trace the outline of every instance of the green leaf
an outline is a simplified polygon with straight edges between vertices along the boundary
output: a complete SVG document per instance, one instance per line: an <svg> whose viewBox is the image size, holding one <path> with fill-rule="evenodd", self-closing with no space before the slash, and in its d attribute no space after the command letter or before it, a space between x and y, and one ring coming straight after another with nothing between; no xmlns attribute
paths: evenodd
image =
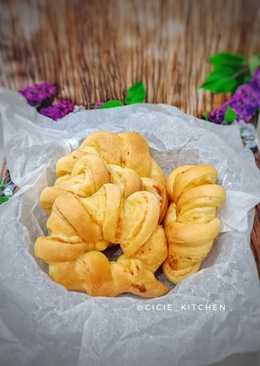
<svg viewBox="0 0 260 366"><path fill-rule="evenodd" d="M224 117L224 121L228 123L226 124L231 124L232 122L236 120L237 116L237 115L233 108L229 106L228 106L225 112Z"/></svg>
<svg viewBox="0 0 260 366"><path fill-rule="evenodd" d="M2 179L0 179L0 189L3 189L5 185L4 182L4 180Z"/></svg>
<svg viewBox="0 0 260 366"><path fill-rule="evenodd" d="M203 112L202 115L203 118L208 121L209 113L210 112Z"/></svg>
<svg viewBox="0 0 260 366"><path fill-rule="evenodd" d="M101 108L113 108L123 106L122 102L119 100L110 100L106 102L101 105Z"/></svg>
<svg viewBox="0 0 260 366"><path fill-rule="evenodd" d="M236 88L244 82L246 75L247 77L245 66L239 67L235 66L235 67L228 65L217 65L214 69L207 77L206 81L201 85L205 89L216 93L229 92L234 92Z"/></svg>
<svg viewBox="0 0 260 366"><path fill-rule="evenodd" d="M208 90L215 93L234 92L239 85L243 84L245 79L248 75L248 68L246 64L246 60L243 56L235 54L227 53L223 52L214 55L209 58L210 63L213 65L213 70L210 72L202 86L206 90Z"/></svg>
<svg viewBox="0 0 260 366"><path fill-rule="evenodd" d="M215 66L224 65L228 65L233 67L237 67L242 66L246 64L246 58L243 56L238 54L223 52L222 53L218 53L213 55L209 58L209 62L213 65Z"/></svg>
<svg viewBox="0 0 260 366"><path fill-rule="evenodd" d="M243 73L243 70L234 70L232 67L220 66L216 68L215 68L208 74L207 79L209 81L214 81L224 77L230 77L234 78L241 73Z"/></svg>
<svg viewBox="0 0 260 366"><path fill-rule="evenodd" d="M232 76L228 75L224 75L218 72L213 71L213 72L209 74L206 80L202 85L202 88L209 91L216 93L230 92L234 92L235 90L239 84L237 80Z"/></svg>
<svg viewBox="0 0 260 366"><path fill-rule="evenodd" d="M2 204L8 201L9 199L9 197L5 196L0 196L0 204Z"/></svg>
<svg viewBox="0 0 260 366"><path fill-rule="evenodd" d="M260 67L260 54L256 54L258 55L252 55L249 59L249 69L252 76L258 67L259 69Z"/></svg>
<svg viewBox="0 0 260 366"><path fill-rule="evenodd" d="M129 104L142 103L145 101L146 94L146 90L144 84L140 82L135 84L127 90L127 94L125 98L125 104Z"/></svg>

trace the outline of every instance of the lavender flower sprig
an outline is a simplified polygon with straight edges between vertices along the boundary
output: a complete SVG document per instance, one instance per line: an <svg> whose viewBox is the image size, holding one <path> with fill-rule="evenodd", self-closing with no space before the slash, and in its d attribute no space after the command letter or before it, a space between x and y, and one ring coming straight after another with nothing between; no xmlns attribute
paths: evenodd
<svg viewBox="0 0 260 366"><path fill-rule="evenodd" d="M57 88L55 84L50 83L46 82L41 82L43 83L39 83L28 86L19 91L26 99L29 104L33 106L39 106L46 102L51 103L57 93Z"/></svg>
<svg viewBox="0 0 260 366"><path fill-rule="evenodd" d="M229 100L223 104L218 108L209 113L208 118L211 121L220 124L225 121L225 114L228 108L232 108L236 116L235 120L249 122L256 113L260 107L260 67L255 72L251 81L247 83L240 86Z"/></svg>
<svg viewBox="0 0 260 366"><path fill-rule="evenodd" d="M70 113L74 110L74 104L72 101L65 99L61 100L60 100L48 107L42 108L40 109L40 113L45 116L50 118L56 121L57 120L65 116Z"/></svg>

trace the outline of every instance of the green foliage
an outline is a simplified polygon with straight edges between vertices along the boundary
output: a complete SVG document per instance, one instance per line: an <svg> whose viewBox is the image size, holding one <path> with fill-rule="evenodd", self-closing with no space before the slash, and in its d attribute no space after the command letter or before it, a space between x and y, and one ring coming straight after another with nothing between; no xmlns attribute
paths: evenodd
<svg viewBox="0 0 260 366"><path fill-rule="evenodd" d="M244 56L238 54L223 52L222 53L218 53L211 56L210 55L209 62L216 67L221 66L225 66L238 67L242 66L246 64L246 60Z"/></svg>
<svg viewBox="0 0 260 366"><path fill-rule="evenodd" d="M127 105L146 102L145 101L146 94L146 90L144 84L140 82L139 82L128 88L124 103L123 103L119 100L110 100L102 104L101 108L112 108L122 106L125 104Z"/></svg>
<svg viewBox="0 0 260 366"><path fill-rule="evenodd" d="M8 201L9 199L9 197L5 196L0 196L0 205Z"/></svg>
<svg viewBox="0 0 260 366"><path fill-rule="evenodd" d="M3 179L0 179L0 190L4 188L5 184L4 186L4 182Z"/></svg>
<svg viewBox="0 0 260 366"><path fill-rule="evenodd" d="M230 124L234 121L236 120L237 116L237 115L233 108L229 106L228 106L225 112L224 117L224 122L225 120L226 124Z"/></svg>
<svg viewBox="0 0 260 366"><path fill-rule="evenodd" d="M119 100L110 100L102 104L101 108L112 108L119 107L123 105L121 101Z"/></svg>
<svg viewBox="0 0 260 366"><path fill-rule="evenodd" d="M259 69L260 67L260 54L256 54L258 55L252 55L249 59L249 69L252 76L258 67Z"/></svg>
<svg viewBox="0 0 260 366"><path fill-rule="evenodd" d="M208 121L209 116L209 112L203 112L202 115L203 118Z"/></svg>
<svg viewBox="0 0 260 366"><path fill-rule="evenodd" d="M245 82L245 78L249 75L246 59L240 55L229 53L218 53L213 55L209 58L209 62L212 64L213 70L210 72L202 86L203 89L216 93L233 92L235 91L237 87Z"/></svg>
<svg viewBox="0 0 260 366"><path fill-rule="evenodd" d="M127 90L127 94L125 98L125 104L130 105L128 104L143 103L145 100L146 94L146 90L143 83L140 82L135 84Z"/></svg>

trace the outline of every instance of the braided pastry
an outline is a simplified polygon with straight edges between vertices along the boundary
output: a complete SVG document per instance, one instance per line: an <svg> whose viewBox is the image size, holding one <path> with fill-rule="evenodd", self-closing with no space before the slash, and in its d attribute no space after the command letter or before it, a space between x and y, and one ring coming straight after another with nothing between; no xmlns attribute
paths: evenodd
<svg viewBox="0 0 260 366"><path fill-rule="evenodd" d="M123 293L130 293L144 297L154 297L161 296L169 291L161 282L157 280L152 272L147 269L140 260L136 259L120 258L115 262L110 262L103 253L96 251L91 251L80 256L74 262L62 262L49 265L49 273L51 278L55 281L65 286L69 290L84 291L93 296L116 296Z"/></svg>
<svg viewBox="0 0 260 366"><path fill-rule="evenodd" d="M58 177L71 173L74 165L78 158L86 154L94 154L99 156L108 164L112 164L132 169L141 177L151 177L163 184L165 184L165 177L160 167L151 157L148 144L142 136L135 132L116 133L104 131L100 131L90 135L85 139L77 150L66 156L58 160L56 167L56 173Z"/></svg>
<svg viewBox="0 0 260 366"><path fill-rule="evenodd" d="M118 134L110 132L98 132L91 135L83 141L79 148L68 155L58 160L56 166L56 173L58 177L53 187L47 187L42 191L40 199L41 206L49 213L56 198L65 191L71 192L81 197L88 197L97 191L103 184L110 183L117 183L123 188L125 197L137 191L144 190L152 191L160 196L161 206L160 223L162 221L166 212L168 201L165 184L165 178L161 169L151 157L148 144L140 134L132 132Z"/></svg>
<svg viewBox="0 0 260 366"><path fill-rule="evenodd" d="M134 170L127 168L123 168L119 166L110 164L110 165L105 164L101 158L92 154L87 154L82 156L76 161L70 174L67 174L56 179L54 186L45 188L41 193L40 200L41 207L45 209L49 213L56 198L64 192L70 192L80 197L88 197L95 193L103 184L110 183L115 183L121 186L126 197L135 192L141 190L142 186L141 178L138 175Z"/></svg>
<svg viewBox="0 0 260 366"><path fill-rule="evenodd" d="M224 188L216 184L217 176L217 172L213 166L209 165L203 165L193 166L187 165L175 169L170 175L167 182L167 188L169 196L172 202L168 209L164 223L165 232L168 242L168 256L163 265L163 271L166 276L171 282L175 283L179 282L191 274L199 270L202 262L208 254L220 229L220 220L216 217L217 209L222 206L225 200L225 193Z"/></svg>
<svg viewBox="0 0 260 366"><path fill-rule="evenodd" d="M163 295L167 289L152 275L167 257L167 246L164 231L159 224L160 208L160 201L157 194L146 191L138 191L125 198L119 184L104 184L95 194L85 198L82 198L70 192L64 192L55 199L47 224L50 235L37 238L35 245L35 255L50 265L50 273L57 273L51 276L55 279L66 277L65 270L69 268L67 281L71 281L71 275L76 284L80 282L76 272L72 270L80 258L89 258L91 266L92 256L83 257L86 253L98 250L103 250L112 243L120 243L124 254L120 259L120 263L109 266L110 270L115 274L122 271L128 273L128 284L139 277L131 277L127 268L137 263L143 276L143 283L146 290L140 292L132 287L115 287L111 293L111 297L116 293L127 292L138 293L142 296L153 296L153 291L163 291L155 296ZM101 288L98 293L107 296L107 286L104 294ZM84 282L85 289L92 285ZM138 285L139 280L132 283ZM95 273L100 273L98 268Z"/></svg>
<svg viewBox="0 0 260 366"><path fill-rule="evenodd" d="M121 133L97 132L87 137L77 150L58 160L56 167L57 179L52 187L46 187L42 192L40 198L41 205L49 214L47 223L48 235L37 238L35 245L35 255L44 261L49 265L49 276L70 290L84 291L93 296L114 296L124 293L131 293L144 297L161 296L169 290L154 276L154 272L163 264L163 272L170 281L177 283L192 273L198 271L203 260L207 255L220 228L220 221L216 216L217 210L225 201L225 193L222 187L216 184L217 171L211 165L183 166L175 169L168 178L167 185L162 170L151 157L148 145L142 136L134 132ZM103 252L108 246L119 244L123 253L116 261L110 262ZM168 195L172 203L168 208ZM164 221L164 228L159 224Z"/></svg>

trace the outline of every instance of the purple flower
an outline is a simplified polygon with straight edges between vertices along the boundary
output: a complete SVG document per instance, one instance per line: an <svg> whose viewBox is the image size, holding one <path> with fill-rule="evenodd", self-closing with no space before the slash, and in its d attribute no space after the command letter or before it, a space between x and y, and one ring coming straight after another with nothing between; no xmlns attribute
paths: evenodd
<svg viewBox="0 0 260 366"><path fill-rule="evenodd" d="M19 92L26 98L26 99L29 104L33 106L39 106L43 103L47 101L47 102L51 102L57 93L57 89L56 85L47 82L43 82L43 83L34 84L30 86L26 87Z"/></svg>
<svg viewBox="0 0 260 366"><path fill-rule="evenodd" d="M97 100L95 104L95 108L97 108L101 107L102 103L100 100Z"/></svg>
<svg viewBox="0 0 260 366"><path fill-rule="evenodd" d="M258 68L255 72L252 80L251 83L256 89L260 89L260 68Z"/></svg>
<svg viewBox="0 0 260 366"><path fill-rule="evenodd" d="M251 81L248 83L240 86L229 100L223 104L218 108L209 113L209 120L216 123L220 124L224 121L224 117L227 107L231 107L235 111L237 116L237 121L242 120L246 122L250 121L260 107L260 69L257 69Z"/></svg>
<svg viewBox="0 0 260 366"><path fill-rule="evenodd" d="M64 99L58 101L52 105L48 107L42 108L40 109L40 113L43 115L48 117L54 120L57 120L65 116L74 110L74 104L73 102L69 100Z"/></svg>
<svg viewBox="0 0 260 366"><path fill-rule="evenodd" d="M216 109L209 113L208 119L213 122L218 123L216 124L221 124L223 122L225 113L227 107L227 103L224 103L222 106Z"/></svg>

